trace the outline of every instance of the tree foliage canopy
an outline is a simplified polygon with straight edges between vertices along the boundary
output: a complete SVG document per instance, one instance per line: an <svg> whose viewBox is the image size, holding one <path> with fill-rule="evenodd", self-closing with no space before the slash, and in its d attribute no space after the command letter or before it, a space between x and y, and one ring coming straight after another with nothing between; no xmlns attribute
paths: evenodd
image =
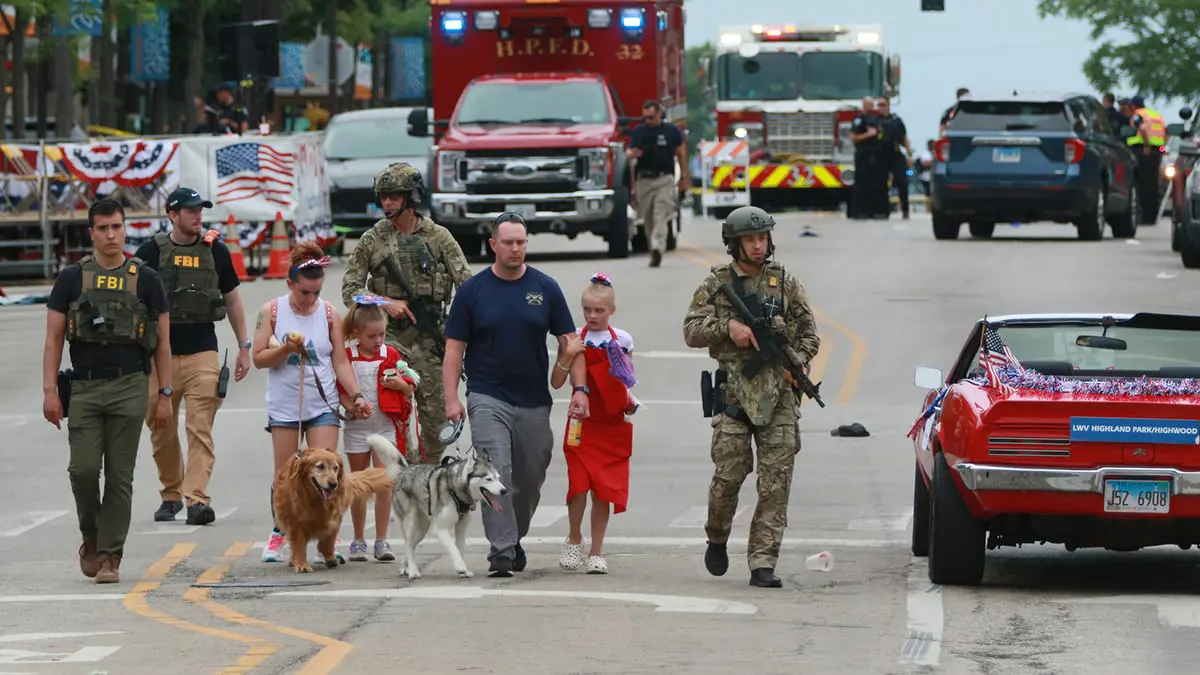
<svg viewBox="0 0 1200 675"><path fill-rule="evenodd" d="M1039 0L1038 9L1042 17L1052 16L1086 21L1092 26L1091 37L1098 45L1083 65L1083 72L1093 86L1102 91L1118 89L1122 84L1131 85L1136 92L1153 99L1181 99L1194 103L1200 96L1200 46L1200 0ZM1119 42L1110 37L1111 32L1127 33L1128 37Z"/></svg>

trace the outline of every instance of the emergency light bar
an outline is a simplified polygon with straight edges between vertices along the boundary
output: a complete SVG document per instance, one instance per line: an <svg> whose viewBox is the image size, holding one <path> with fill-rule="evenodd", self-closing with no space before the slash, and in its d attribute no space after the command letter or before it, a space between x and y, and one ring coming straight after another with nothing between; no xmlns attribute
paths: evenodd
<svg viewBox="0 0 1200 675"><path fill-rule="evenodd" d="M621 8L619 12L619 26L627 42L639 42L645 33L646 19L645 10L641 8ZM447 42L456 43L463 41L468 25L468 12L459 10L443 11L441 17L441 26L443 35ZM501 39L511 38L511 30L500 26L500 12L496 10L480 10L474 12L473 28L478 31L499 31ZM613 27L613 9L603 8L594 8L587 11L588 28L601 30ZM659 31L666 30L667 17L665 12L658 12L657 19ZM580 37L582 33L581 27L573 26L567 30L569 37Z"/></svg>

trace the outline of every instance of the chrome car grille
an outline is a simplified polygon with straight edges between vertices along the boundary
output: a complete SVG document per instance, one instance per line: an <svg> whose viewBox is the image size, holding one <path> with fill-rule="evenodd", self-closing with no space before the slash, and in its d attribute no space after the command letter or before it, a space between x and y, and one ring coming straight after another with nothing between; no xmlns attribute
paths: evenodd
<svg viewBox="0 0 1200 675"><path fill-rule="evenodd" d="M569 155L547 156L469 156L464 159L465 171L460 168L460 176L465 173L467 192L476 194L519 193L538 193L577 189L583 167L575 153Z"/></svg>
<svg viewBox="0 0 1200 675"><path fill-rule="evenodd" d="M832 161L835 148L834 136L835 132L835 114L830 112L820 113L764 113L768 149L773 155L798 154L814 161Z"/></svg>

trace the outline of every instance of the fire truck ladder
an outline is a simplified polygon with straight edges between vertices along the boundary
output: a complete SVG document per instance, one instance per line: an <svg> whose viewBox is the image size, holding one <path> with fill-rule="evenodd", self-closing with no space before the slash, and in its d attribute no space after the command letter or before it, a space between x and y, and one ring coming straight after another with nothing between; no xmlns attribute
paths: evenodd
<svg viewBox="0 0 1200 675"><path fill-rule="evenodd" d="M707 219L709 207L750 206L750 156L748 142L744 140L717 141L700 141L698 149L701 157L702 191L701 198L702 214ZM715 191L712 181L714 167L721 165L731 165L742 169L741 174L745 190Z"/></svg>

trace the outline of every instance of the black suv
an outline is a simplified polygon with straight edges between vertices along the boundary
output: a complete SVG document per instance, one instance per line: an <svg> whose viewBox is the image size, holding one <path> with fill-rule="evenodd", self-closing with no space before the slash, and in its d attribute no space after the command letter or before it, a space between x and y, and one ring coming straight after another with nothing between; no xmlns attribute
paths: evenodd
<svg viewBox="0 0 1200 675"><path fill-rule="evenodd" d="M996 222L1052 221L1075 224L1080 240L1101 240L1106 221L1115 237L1134 237L1139 215L1134 178L1136 159L1124 140L1134 129L1113 129L1104 108L1095 97L1083 94L1023 95L1016 92L988 98L966 97L960 101L943 137L935 143L931 206L935 238L956 239L962 222L968 222L972 237L991 238Z"/></svg>

